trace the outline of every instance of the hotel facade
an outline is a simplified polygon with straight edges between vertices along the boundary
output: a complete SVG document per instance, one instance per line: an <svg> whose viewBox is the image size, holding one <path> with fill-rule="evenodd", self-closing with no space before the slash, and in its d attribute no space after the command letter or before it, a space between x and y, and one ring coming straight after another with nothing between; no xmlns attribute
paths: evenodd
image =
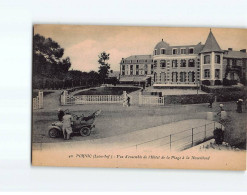
<svg viewBox="0 0 247 195"><path fill-rule="evenodd" d="M154 48L152 55L134 55L122 59L120 63L120 83L132 83L136 84L145 82L147 84L156 87L177 86L192 87L206 82L211 85L217 85L222 84L224 78L230 80L235 80L246 85L246 67L247 57L246 48L239 51L234 51L230 48L227 50L222 50L216 40L211 30L211 28L205 44L199 43L195 45L173 46L170 45L162 39Z"/></svg>

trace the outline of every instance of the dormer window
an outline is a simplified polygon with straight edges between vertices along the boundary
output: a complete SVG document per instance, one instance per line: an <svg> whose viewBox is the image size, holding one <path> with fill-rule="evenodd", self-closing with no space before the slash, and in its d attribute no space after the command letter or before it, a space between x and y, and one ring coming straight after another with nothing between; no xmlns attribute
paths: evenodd
<svg viewBox="0 0 247 195"><path fill-rule="evenodd" d="M189 54L194 54L194 48L190 48L189 50Z"/></svg>
<svg viewBox="0 0 247 195"><path fill-rule="evenodd" d="M166 54L166 50L165 49L161 49L161 54Z"/></svg>
<svg viewBox="0 0 247 195"><path fill-rule="evenodd" d="M130 60L130 63L132 63L132 60Z"/></svg>
<svg viewBox="0 0 247 195"><path fill-rule="evenodd" d="M154 50L154 55L157 55L157 49Z"/></svg>
<svg viewBox="0 0 247 195"><path fill-rule="evenodd" d="M176 55L177 53L177 49L173 49L173 55Z"/></svg>
<svg viewBox="0 0 247 195"><path fill-rule="evenodd" d="M137 64L139 61L140 60L137 60Z"/></svg>
<svg viewBox="0 0 247 195"><path fill-rule="evenodd" d="M123 59L122 63L126 62L124 61Z"/></svg>
<svg viewBox="0 0 247 195"><path fill-rule="evenodd" d="M185 48L181 48L180 53L182 54L186 54L186 49Z"/></svg>

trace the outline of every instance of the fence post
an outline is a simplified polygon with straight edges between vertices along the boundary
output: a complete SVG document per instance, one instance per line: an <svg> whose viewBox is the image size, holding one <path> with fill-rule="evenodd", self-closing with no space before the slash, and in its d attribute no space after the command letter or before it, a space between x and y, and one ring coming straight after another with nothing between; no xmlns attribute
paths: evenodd
<svg viewBox="0 0 247 195"><path fill-rule="evenodd" d="M171 138L172 138L170 133L170 152L171 150Z"/></svg>
<svg viewBox="0 0 247 195"><path fill-rule="evenodd" d="M205 141L206 139L206 123L205 125Z"/></svg>
<svg viewBox="0 0 247 195"><path fill-rule="evenodd" d="M139 105L143 104L142 103L142 95L140 91L139 93Z"/></svg>
<svg viewBox="0 0 247 195"><path fill-rule="evenodd" d="M193 142L193 127L192 130L192 148L194 143Z"/></svg>
<svg viewBox="0 0 247 195"><path fill-rule="evenodd" d="M38 96L38 107L39 109L43 108L43 91L39 91Z"/></svg>

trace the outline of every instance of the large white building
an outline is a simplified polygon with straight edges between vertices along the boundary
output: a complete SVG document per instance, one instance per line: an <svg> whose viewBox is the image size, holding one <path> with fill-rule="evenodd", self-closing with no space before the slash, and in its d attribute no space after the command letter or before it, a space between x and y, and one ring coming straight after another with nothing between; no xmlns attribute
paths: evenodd
<svg viewBox="0 0 247 195"><path fill-rule="evenodd" d="M205 43L205 44L200 43L193 45L173 46L163 40L156 44L153 51L153 55L134 55L122 59L120 63L120 83L147 83L156 87L169 87L174 86L191 87L196 86L200 83L204 83L209 85L217 85L222 84L223 79L235 80L239 82L245 83L246 79L246 65L247 57L246 50L234 51L230 48L227 50L222 50L216 40L211 30Z"/></svg>

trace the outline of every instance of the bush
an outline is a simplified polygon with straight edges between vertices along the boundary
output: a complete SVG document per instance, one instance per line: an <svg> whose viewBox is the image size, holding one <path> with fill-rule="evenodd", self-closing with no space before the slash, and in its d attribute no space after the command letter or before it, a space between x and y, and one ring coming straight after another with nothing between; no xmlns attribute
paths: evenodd
<svg viewBox="0 0 247 195"><path fill-rule="evenodd" d="M215 85L222 85L222 84L221 80L215 80Z"/></svg>
<svg viewBox="0 0 247 195"><path fill-rule="evenodd" d="M203 79L202 84L205 85L209 86L210 85L210 81L208 80L204 80Z"/></svg>
<svg viewBox="0 0 247 195"><path fill-rule="evenodd" d="M221 145L224 140L224 132L221 128L217 128L213 131L214 137L216 144Z"/></svg>

